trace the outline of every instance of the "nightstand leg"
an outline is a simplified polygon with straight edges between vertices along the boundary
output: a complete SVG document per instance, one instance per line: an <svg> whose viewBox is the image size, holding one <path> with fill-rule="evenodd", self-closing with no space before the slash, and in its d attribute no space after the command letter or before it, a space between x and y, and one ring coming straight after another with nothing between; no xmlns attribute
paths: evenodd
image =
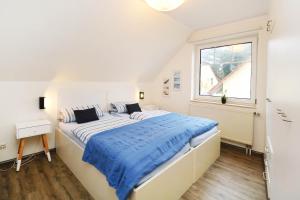
<svg viewBox="0 0 300 200"><path fill-rule="evenodd" d="M43 134L42 137L42 139L44 150L49 162L51 162L51 158L48 146L48 138L46 134Z"/></svg>
<svg viewBox="0 0 300 200"><path fill-rule="evenodd" d="M17 162L17 166L16 171L19 171L20 169L21 163L23 152L25 141L24 139L20 139L18 150Z"/></svg>

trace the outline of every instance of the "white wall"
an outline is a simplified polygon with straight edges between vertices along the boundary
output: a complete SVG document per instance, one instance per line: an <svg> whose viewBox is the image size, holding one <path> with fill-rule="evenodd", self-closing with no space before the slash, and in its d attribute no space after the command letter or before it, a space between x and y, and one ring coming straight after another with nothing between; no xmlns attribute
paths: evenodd
<svg viewBox="0 0 300 200"><path fill-rule="evenodd" d="M0 151L0 162L11 159L16 157L18 144L15 135L15 123L40 119L48 119L52 122L54 127L56 126L58 97L59 91L67 89L73 89L86 91L95 89L95 92L100 91L110 91L119 94L118 98L125 97L123 98L128 98L128 94L134 95L132 98L137 99L139 91L135 83L127 82L0 82L1 99L0 110L1 110L0 117L0 144L7 144L7 149L3 151ZM25 144L24 155L42 151L41 139L37 137L26 139ZM39 110L38 105L38 96L46 96L46 110ZM49 138L49 148L55 148L55 139L54 134L51 134Z"/></svg>
<svg viewBox="0 0 300 200"><path fill-rule="evenodd" d="M52 87L49 82L0 82L1 100L0 111L1 109L0 120L0 144L6 144L8 148L4 151L0 151L0 162L6 160L16 157L17 149L17 141L15 135L15 123L20 122L46 118L55 123L55 97L56 95ZM42 146L39 138L34 138L25 141L24 155L42 150ZM46 107L48 107L47 111L39 110L38 105L38 97L45 95L46 92L49 97L46 101L53 100L51 104ZM49 136L49 147L53 148L55 144L54 139L54 135Z"/></svg>
<svg viewBox="0 0 300 200"><path fill-rule="evenodd" d="M145 83L141 87L145 92L145 100L151 103L159 105L163 108L173 111L179 112L183 113L188 114L191 92L191 72L192 62L193 46L189 44L185 44L174 56L169 62L163 69L153 82ZM162 96L162 82L164 78L171 78L172 74L175 70L181 72L181 90L176 92L171 90L170 96Z"/></svg>
<svg viewBox="0 0 300 200"><path fill-rule="evenodd" d="M152 98L148 101L159 105L164 109L188 114L190 105L192 86L193 88L193 77L192 73L194 65L194 44L197 44L197 41L206 42L214 41L218 38L223 37L234 38L234 34L239 35L245 34L247 32L256 31L259 35L258 51L257 82L256 90L257 98L257 103L255 111L259 112L262 116L255 118L254 137L254 150L263 152L265 141L265 114L266 72L266 51L267 35L264 30L260 30L265 26L265 17L261 17L234 23L211 28L194 32L191 36L189 40L177 53L162 70L155 80L152 87L148 86L148 90L145 94L150 93ZM171 78L174 71L179 71L181 71L182 85L182 89L179 91L174 91L171 89L170 97L166 97L162 95L162 80L165 78Z"/></svg>

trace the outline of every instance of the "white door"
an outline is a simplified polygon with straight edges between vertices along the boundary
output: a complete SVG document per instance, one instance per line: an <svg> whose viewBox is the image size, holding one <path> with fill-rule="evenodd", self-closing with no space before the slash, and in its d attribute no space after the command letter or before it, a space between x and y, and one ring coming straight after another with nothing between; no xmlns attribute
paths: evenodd
<svg viewBox="0 0 300 200"><path fill-rule="evenodd" d="M278 200L286 199L291 200L300 200L300 108L300 28L299 24L300 14L299 10L300 6L300 0L271 0L270 19L273 19L274 29L270 37L268 48L268 96L272 101L272 114L268 113L267 133L270 137L274 152L272 156L270 173L271 177L271 200ZM286 115L278 114L279 109Z"/></svg>

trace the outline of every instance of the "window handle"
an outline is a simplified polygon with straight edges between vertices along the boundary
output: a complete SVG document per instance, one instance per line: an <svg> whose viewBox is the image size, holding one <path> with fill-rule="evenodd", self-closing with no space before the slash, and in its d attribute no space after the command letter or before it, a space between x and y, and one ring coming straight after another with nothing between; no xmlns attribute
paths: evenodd
<svg viewBox="0 0 300 200"><path fill-rule="evenodd" d="M254 114L253 112L254 116L260 117L261 114L258 112L254 112Z"/></svg>

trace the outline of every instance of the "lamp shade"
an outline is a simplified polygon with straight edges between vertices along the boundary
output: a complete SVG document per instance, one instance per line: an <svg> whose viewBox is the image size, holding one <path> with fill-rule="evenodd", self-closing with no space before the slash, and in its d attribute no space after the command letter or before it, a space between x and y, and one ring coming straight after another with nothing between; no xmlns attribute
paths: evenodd
<svg viewBox="0 0 300 200"><path fill-rule="evenodd" d="M39 109L45 109L45 97L39 97Z"/></svg>
<svg viewBox="0 0 300 200"><path fill-rule="evenodd" d="M180 5L184 3L184 0L145 0L148 5L154 9L160 11L170 11L175 9L180 6Z"/></svg>
<svg viewBox="0 0 300 200"><path fill-rule="evenodd" d="M139 95L139 97L141 100L144 99L144 92L140 92Z"/></svg>

